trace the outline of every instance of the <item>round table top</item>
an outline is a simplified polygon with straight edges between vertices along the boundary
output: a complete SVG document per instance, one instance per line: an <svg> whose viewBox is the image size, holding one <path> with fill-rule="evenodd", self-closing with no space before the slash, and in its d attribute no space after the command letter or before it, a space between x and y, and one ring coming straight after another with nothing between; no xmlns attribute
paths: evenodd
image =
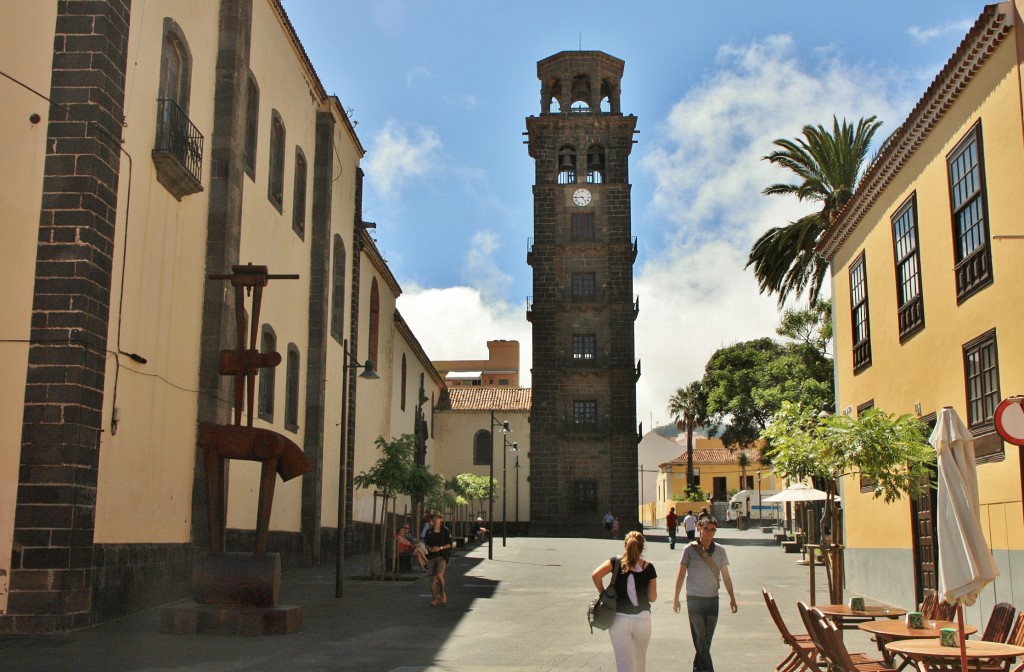
<svg viewBox="0 0 1024 672"><path fill-rule="evenodd" d="M919 639L940 638L942 628L959 628L955 621L939 621L925 620L923 628L911 628L902 620L883 620L881 621L869 621L858 624L858 628L871 633L891 637L896 637L910 639ZM965 624L964 629L966 635L976 634L977 630L976 626Z"/></svg>
<svg viewBox="0 0 1024 672"><path fill-rule="evenodd" d="M833 604L831 605L815 605L813 608L817 609L827 616L834 617L891 618L895 618L903 616L907 613L905 609L897 607L892 607L873 605L866 605L863 610L855 610L847 605L841 604Z"/></svg>
<svg viewBox="0 0 1024 672"><path fill-rule="evenodd" d="M885 644L887 650L907 655L913 658L927 658L931 657L952 658L959 658L961 649L957 646L952 647L942 646L938 639L911 639L892 642ZM1024 655L1024 647L1002 643L979 640L965 640L967 658L1004 658Z"/></svg>

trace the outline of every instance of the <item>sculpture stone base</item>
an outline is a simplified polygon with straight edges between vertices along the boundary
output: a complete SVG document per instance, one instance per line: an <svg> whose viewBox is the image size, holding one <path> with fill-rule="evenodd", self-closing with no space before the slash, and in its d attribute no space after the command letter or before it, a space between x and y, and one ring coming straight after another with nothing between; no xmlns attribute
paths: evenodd
<svg viewBox="0 0 1024 672"><path fill-rule="evenodd" d="M178 635L206 633L227 635L256 636L271 634L288 634L299 631L302 626L302 606L282 605L271 607L216 606L187 603L167 606L161 609L161 631Z"/></svg>

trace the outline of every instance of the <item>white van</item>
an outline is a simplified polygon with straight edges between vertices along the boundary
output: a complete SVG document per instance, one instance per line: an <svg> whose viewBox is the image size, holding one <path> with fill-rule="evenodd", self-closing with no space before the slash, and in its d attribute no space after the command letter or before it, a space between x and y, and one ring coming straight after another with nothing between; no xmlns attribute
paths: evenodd
<svg viewBox="0 0 1024 672"><path fill-rule="evenodd" d="M735 522L740 515L749 515L752 520L775 519L777 505L762 501L778 493L776 490L760 490L760 496L758 490L741 490L730 499L729 507L726 513L726 521Z"/></svg>

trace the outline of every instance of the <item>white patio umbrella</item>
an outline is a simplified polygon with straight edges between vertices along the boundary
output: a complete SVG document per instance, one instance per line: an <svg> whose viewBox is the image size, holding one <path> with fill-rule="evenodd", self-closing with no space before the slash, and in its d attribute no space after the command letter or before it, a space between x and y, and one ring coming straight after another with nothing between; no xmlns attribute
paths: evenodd
<svg viewBox="0 0 1024 672"><path fill-rule="evenodd" d="M974 447L972 435L951 407L944 407L929 440L936 450L938 463L937 522L940 593L948 603L957 605L962 669L967 670L966 648L963 627L963 605L973 605L982 589L1000 574L984 536L980 521L980 508Z"/></svg>
<svg viewBox="0 0 1024 672"><path fill-rule="evenodd" d="M823 491L816 489L802 482L798 482L792 484L786 489L770 497L764 499L765 502L774 503L797 502L821 501L827 499L827 493ZM834 498L838 501L838 497Z"/></svg>

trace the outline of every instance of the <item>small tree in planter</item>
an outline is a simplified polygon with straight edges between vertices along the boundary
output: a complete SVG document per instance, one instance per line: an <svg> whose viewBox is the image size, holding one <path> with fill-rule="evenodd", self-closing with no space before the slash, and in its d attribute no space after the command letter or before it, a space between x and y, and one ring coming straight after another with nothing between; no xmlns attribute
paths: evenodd
<svg viewBox="0 0 1024 672"><path fill-rule="evenodd" d="M381 513L381 566L386 546L385 537L386 532L385 517L387 502L392 500L392 546L396 546L395 537L397 533L394 506L399 494L411 495L425 487L430 487L432 477L425 467L417 466L414 459L416 439L414 435L408 434L388 442L380 436L374 442L383 454L369 470L353 477L354 486L366 489L373 487L385 498ZM376 548L376 533L371 538L371 558L375 555ZM370 573L371 578L375 576L373 561L371 560ZM372 525L376 528L376 506L375 504Z"/></svg>
<svg viewBox="0 0 1024 672"><path fill-rule="evenodd" d="M926 492L930 484L931 473L929 465L935 461L935 455L928 441L928 428L913 415L890 415L879 409L869 409L857 417L820 414L816 410L784 402L765 432L774 471L789 480L819 479L826 484L826 510L831 518L831 529L836 537L840 536L841 524L834 503L840 477L856 474L874 485L874 496L890 503L906 495L914 499ZM840 545L833 545L829 580L833 603L842 603L842 555Z"/></svg>

